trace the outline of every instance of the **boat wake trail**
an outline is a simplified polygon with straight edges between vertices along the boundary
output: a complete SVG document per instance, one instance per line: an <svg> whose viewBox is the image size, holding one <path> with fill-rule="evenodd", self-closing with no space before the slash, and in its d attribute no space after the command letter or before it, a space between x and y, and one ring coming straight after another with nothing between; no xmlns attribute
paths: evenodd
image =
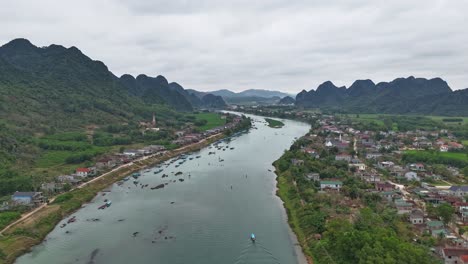
<svg viewBox="0 0 468 264"><path fill-rule="evenodd" d="M240 255L234 263L235 264L264 264L262 263L269 264L281 264L279 261L267 248L257 241L253 243L249 241L249 244L244 247L241 251Z"/></svg>

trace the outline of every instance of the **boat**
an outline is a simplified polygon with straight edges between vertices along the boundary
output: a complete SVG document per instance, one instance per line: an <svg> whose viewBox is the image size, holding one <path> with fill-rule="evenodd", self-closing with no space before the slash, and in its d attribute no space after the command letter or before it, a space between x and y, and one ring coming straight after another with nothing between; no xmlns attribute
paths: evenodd
<svg viewBox="0 0 468 264"><path fill-rule="evenodd" d="M155 170L154 174L157 174L163 171L163 169L160 169L156 171Z"/></svg>
<svg viewBox="0 0 468 264"><path fill-rule="evenodd" d="M253 243L255 243L256 239L255 235L253 232L250 237L250 238Z"/></svg>
<svg viewBox="0 0 468 264"><path fill-rule="evenodd" d="M99 205L98 209L105 209L107 206L107 204L104 204L100 206Z"/></svg>
<svg viewBox="0 0 468 264"><path fill-rule="evenodd" d="M68 224L72 223L76 221L76 216L74 216L67 221Z"/></svg>
<svg viewBox="0 0 468 264"><path fill-rule="evenodd" d="M105 207L110 207L112 203L110 200L108 201L107 201L105 205L107 206Z"/></svg>
<svg viewBox="0 0 468 264"><path fill-rule="evenodd" d="M202 157L199 155L195 157L197 158L197 159Z"/></svg>
<svg viewBox="0 0 468 264"><path fill-rule="evenodd" d="M126 177L122 180L127 181L131 178L130 177Z"/></svg>
<svg viewBox="0 0 468 264"><path fill-rule="evenodd" d="M137 178L142 175L139 173L134 173L133 172L132 177L136 179Z"/></svg>
<svg viewBox="0 0 468 264"><path fill-rule="evenodd" d="M63 228L68 224L64 223L59 227L61 228Z"/></svg>

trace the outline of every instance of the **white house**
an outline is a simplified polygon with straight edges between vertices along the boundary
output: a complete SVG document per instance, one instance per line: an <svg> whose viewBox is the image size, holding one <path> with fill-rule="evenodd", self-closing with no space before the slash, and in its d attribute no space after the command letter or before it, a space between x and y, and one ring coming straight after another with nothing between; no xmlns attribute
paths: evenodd
<svg viewBox="0 0 468 264"><path fill-rule="evenodd" d="M419 176L418 176L416 172L412 171L408 171L410 172L406 172L404 176L407 180L411 181L412 180L420 181L421 180Z"/></svg>
<svg viewBox="0 0 468 264"><path fill-rule="evenodd" d="M322 180L324 181L320 181L320 188L322 191L326 189L330 189L340 191L340 190L342 187L342 183L341 181L333 180Z"/></svg>

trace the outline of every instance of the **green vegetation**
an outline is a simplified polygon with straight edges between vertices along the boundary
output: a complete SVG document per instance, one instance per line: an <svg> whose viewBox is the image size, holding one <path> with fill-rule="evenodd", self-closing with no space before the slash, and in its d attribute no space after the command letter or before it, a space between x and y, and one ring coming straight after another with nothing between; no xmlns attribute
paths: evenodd
<svg viewBox="0 0 468 264"><path fill-rule="evenodd" d="M195 123L194 123L198 128L199 130L204 131L212 129L216 127L222 126L226 124L226 120L221 118L221 115L217 113L199 113L194 115L195 117Z"/></svg>
<svg viewBox="0 0 468 264"><path fill-rule="evenodd" d="M9 224L15 220L19 218L20 218L21 214L20 212L12 211L6 211L4 212L0 212L0 230L1 230L7 226Z"/></svg>
<svg viewBox="0 0 468 264"><path fill-rule="evenodd" d="M380 195L369 193L365 191L373 186L360 181L349 174L347 164L335 161L333 153L323 150L319 161L300 151L301 146L309 144L308 140L302 138L295 142L289 151L285 152L281 158L274 163L278 177L278 194L284 202L287 211L289 223L296 234L305 254L314 259L314 263L438 263L429 253L429 247L435 243L432 237L421 237L417 242L413 242L414 234L405 216L398 215L394 209L390 209ZM338 178L344 183L340 193L327 194L318 192L319 188L318 183L306 179L305 175L311 172L319 172L321 178ZM303 160L305 165L292 166L290 162L292 158Z"/></svg>
<svg viewBox="0 0 468 264"><path fill-rule="evenodd" d="M468 146L468 140L463 140L462 143L464 146Z"/></svg>
<svg viewBox="0 0 468 264"><path fill-rule="evenodd" d="M265 118L266 122L267 122L269 127L276 128L280 128L284 126L284 123L278 120L267 118Z"/></svg>
<svg viewBox="0 0 468 264"><path fill-rule="evenodd" d="M468 154L459 152L443 152L435 151L409 150L404 153L402 160L408 163L423 162L430 164L442 164L454 166L462 168L468 166Z"/></svg>

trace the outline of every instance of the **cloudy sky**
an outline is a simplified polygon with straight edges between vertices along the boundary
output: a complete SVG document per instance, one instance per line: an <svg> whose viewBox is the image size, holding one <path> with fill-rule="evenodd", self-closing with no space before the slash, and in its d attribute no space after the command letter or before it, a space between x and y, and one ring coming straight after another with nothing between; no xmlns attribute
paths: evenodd
<svg viewBox="0 0 468 264"><path fill-rule="evenodd" d="M252 88L281 90L295 93L303 89L314 89L325 80L331 80L337 85L350 85L356 79L371 79L376 82L411 76L431 78L439 76L446 80L453 89L468 88L468 0L352 0L299 0L295 1L263 0L244 0L232 1L210 0L169 0L165 1L145 0L82 0L78 1L36 0L2 0L0 11L0 39L1 45L17 37L28 38L34 45L45 46L55 43L67 46L76 46L91 58L102 61L117 75L128 73L135 75L142 73L152 76L163 75L171 81L177 81L185 87L202 90L229 89L237 91Z"/></svg>

